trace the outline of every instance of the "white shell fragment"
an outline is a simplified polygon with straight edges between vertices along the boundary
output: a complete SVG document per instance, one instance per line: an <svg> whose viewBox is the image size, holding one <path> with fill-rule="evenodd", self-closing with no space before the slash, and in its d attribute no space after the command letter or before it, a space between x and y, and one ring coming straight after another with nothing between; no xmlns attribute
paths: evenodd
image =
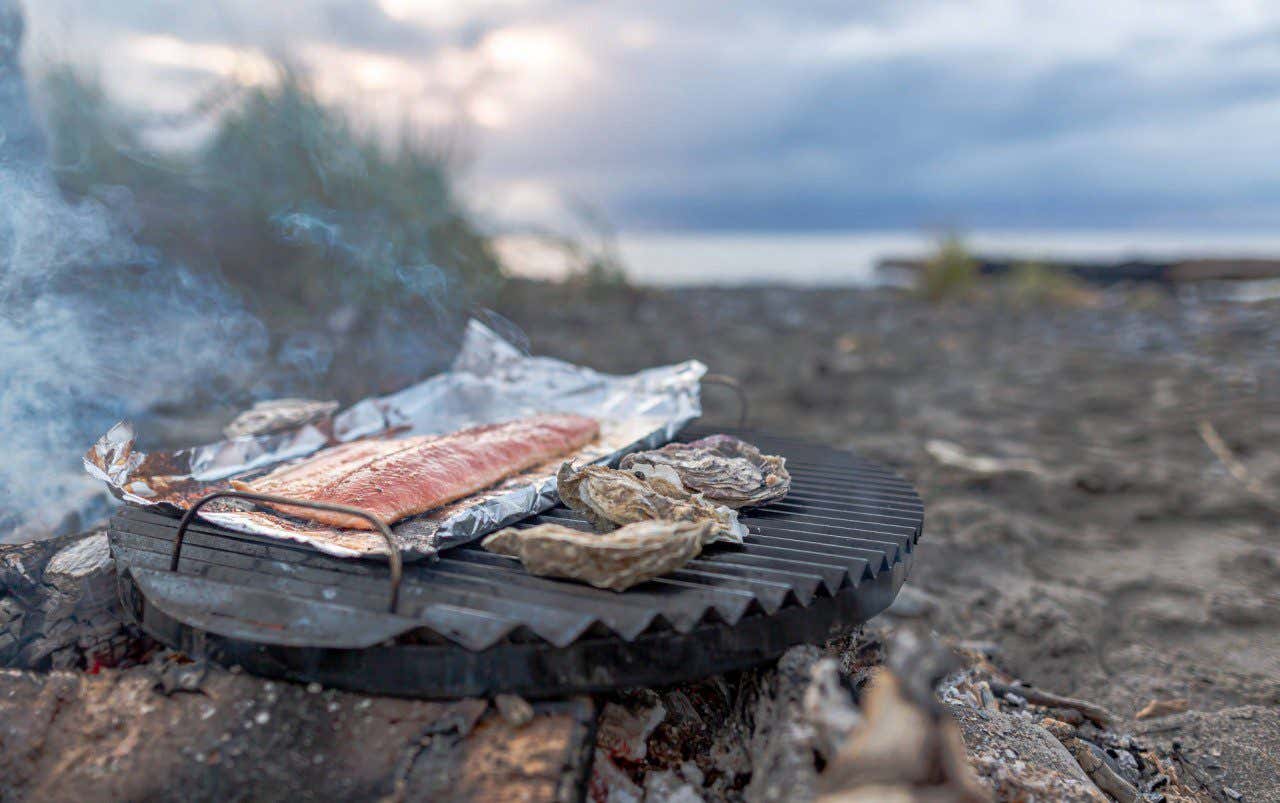
<svg viewBox="0 0 1280 803"><path fill-rule="evenodd" d="M747 531L734 510L708 501L701 494L689 494L678 483L678 477L659 475L644 479L631 472L593 465L576 470L570 463L564 463L557 475L557 489L562 502L582 513L598 531L609 531L616 527L644 521L711 522L708 539L742 543Z"/></svg>
<svg viewBox="0 0 1280 803"><path fill-rule="evenodd" d="M789 491L790 479L783 457L762 454L756 447L732 436L720 434L706 437L686 444L674 443L659 449L625 456L620 464L620 468L650 479L660 477L670 480L674 477L686 492L700 494L711 502L733 508L761 505L782 499Z"/></svg>
<svg viewBox="0 0 1280 803"><path fill-rule="evenodd" d="M526 529L506 528L485 538L481 544L489 551L518 558L530 574L580 580L600 588L621 591L679 568L698 555L714 526L712 522L642 521L602 534L585 532L555 524L542 524Z"/></svg>

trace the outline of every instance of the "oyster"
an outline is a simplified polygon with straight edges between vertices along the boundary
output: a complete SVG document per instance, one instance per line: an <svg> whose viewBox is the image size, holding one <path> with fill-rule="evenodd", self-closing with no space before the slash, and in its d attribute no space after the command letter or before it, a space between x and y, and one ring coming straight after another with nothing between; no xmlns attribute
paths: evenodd
<svg viewBox="0 0 1280 803"><path fill-rule="evenodd" d="M242 412L223 429L224 435L229 438L253 435L261 435L301 426L310 423L318 423L330 418L340 405L337 401L318 401L306 399L286 398L256 402L249 410Z"/></svg>
<svg viewBox="0 0 1280 803"><path fill-rule="evenodd" d="M690 494L679 485L679 477L672 473L657 472L647 480L631 472L592 465L577 470L569 463L564 463L557 474L557 485L560 499L570 507L582 513L597 530L608 531L618 526L644 521L712 522L710 539L742 543L747 531L734 510L708 501L699 494Z"/></svg>
<svg viewBox="0 0 1280 803"><path fill-rule="evenodd" d="M790 476L785 467L785 457L762 454L754 445L728 435L719 434L706 437L686 444L672 443L660 449L624 456L619 467L647 478L661 477L669 483L674 479L687 492L700 494L711 502L733 508L761 505L782 499L789 491Z"/></svg>
<svg viewBox="0 0 1280 803"><path fill-rule="evenodd" d="M705 520L696 522L676 521L644 521L633 523L604 534L589 533L555 524L543 524L525 529L506 528L485 538L481 544L489 551L518 558L531 574L581 580L597 587L620 591L680 568L699 554L715 525Z"/></svg>

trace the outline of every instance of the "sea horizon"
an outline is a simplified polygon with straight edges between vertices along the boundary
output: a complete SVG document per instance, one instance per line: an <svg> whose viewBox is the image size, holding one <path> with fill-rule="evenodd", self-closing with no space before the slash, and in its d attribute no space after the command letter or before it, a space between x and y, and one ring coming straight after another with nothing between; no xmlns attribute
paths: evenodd
<svg viewBox="0 0 1280 803"><path fill-rule="evenodd" d="M939 233L925 229L870 231L767 232L621 232L615 243L630 282L647 286L788 284L808 286L877 286L887 283L876 271L877 262L888 257L925 257L935 249ZM1280 233L1196 230L1018 230L960 231L964 246L977 256L1023 260L1069 260L1092 261L1163 260L1213 257L1230 258L1280 258ZM513 235L499 238L499 248L513 275L524 278L557 279L565 275L563 255L539 245L535 238Z"/></svg>

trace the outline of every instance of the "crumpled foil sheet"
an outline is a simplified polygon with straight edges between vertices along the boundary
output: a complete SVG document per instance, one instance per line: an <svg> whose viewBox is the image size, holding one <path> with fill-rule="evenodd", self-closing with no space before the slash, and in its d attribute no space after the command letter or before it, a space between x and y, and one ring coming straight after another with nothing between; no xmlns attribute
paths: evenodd
<svg viewBox="0 0 1280 803"><path fill-rule="evenodd" d="M330 419L267 435L245 436L173 452L144 454L136 449L133 427L122 421L106 433L83 457L87 473L105 482L117 497L134 504L164 506L178 513L208 493L228 488L230 479L249 480L285 462L305 457L324 447L361 438L447 433L469 426L551 412L577 413L598 419L602 437L577 452L512 477L483 492L392 526L405 560L419 559L487 534L558 504L555 472L562 462L613 464L627 452L660 447L700 413L699 381L707 369L695 360L623 376L609 375L556 359L526 355L477 320L471 320L451 369L396 393L359 402ZM267 512L238 501L219 500L201 509L199 517L234 530L305 543L325 553L342 557L384 557L386 548L378 533L340 529Z"/></svg>

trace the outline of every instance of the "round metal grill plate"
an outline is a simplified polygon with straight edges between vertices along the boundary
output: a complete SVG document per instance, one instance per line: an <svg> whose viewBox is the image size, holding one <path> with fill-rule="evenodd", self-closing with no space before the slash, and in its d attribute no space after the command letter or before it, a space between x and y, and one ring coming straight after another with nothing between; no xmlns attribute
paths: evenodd
<svg viewBox="0 0 1280 803"><path fill-rule="evenodd" d="M126 506L113 519L110 534L124 600L145 630L165 644L262 674L376 693L439 697L511 692L533 697L634 686L665 685L766 662L796 643L816 643L845 632L887 608L907 576L922 529L923 506L911 486L892 472L849 453L751 431L737 433L767 452L786 455L793 480L791 494L779 503L741 512L750 533L744 546L713 545L683 569L620 594L569 581L530 576L515 559L490 554L474 543L445 552L439 560L406 566L398 615L386 614L388 566L376 562L335 559L304 547L226 531L203 522L189 530L178 574L167 571L177 520L145 509ZM548 521L589 529L582 519L563 506L531 519L525 525ZM690 440L709 433L692 428L680 438Z"/></svg>

